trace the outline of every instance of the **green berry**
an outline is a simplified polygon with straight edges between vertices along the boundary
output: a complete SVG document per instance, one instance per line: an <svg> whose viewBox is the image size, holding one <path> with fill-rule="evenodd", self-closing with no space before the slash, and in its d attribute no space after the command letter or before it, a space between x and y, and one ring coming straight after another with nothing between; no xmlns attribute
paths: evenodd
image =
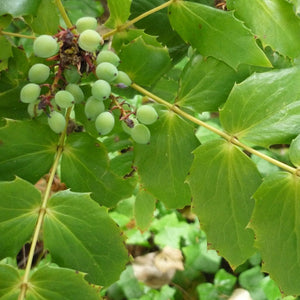
<svg viewBox="0 0 300 300"><path fill-rule="evenodd" d="M33 47L33 51L36 56L44 58L47 58L52 56L58 52L59 48L57 41L51 36L49 35L41 35L34 40Z"/></svg>
<svg viewBox="0 0 300 300"><path fill-rule="evenodd" d="M82 90L77 84L71 83L65 87L65 90L69 92L73 95L76 104L77 103L81 103L84 99L84 94Z"/></svg>
<svg viewBox="0 0 300 300"><path fill-rule="evenodd" d="M81 33L86 30L88 29L95 30L97 29L97 22L96 18L92 17L83 17L79 19L78 19L75 25L78 32Z"/></svg>
<svg viewBox="0 0 300 300"><path fill-rule="evenodd" d="M92 52L96 51L96 50L102 41L103 41L101 36L95 30L87 29L80 34L78 41L79 47L86 51Z"/></svg>
<svg viewBox="0 0 300 300"><path fill-rule="evenodd" d="M64 116L60 113L56 111L52 111L48 119L48 124L51 129L56 133L61 133L64 129L66 125L66 121Z"/></svg>
<svg viewBox="0 0 300 300"><path fill-rule="evenodd" d="M114 81L114 83L119 84L124 84L125 86L129 86L133 83L132 82L130 78L126 73L122 71L118 71L118 74Z"/></svg>
<svg viewBox="0 0 300 300"><path fill-rule="evenodd" d="M50 69L47 65L39 63L35 64L29 69L28 75L29 81L35 83L39 84L45 82L48 78L50 74Z"/></svg>
<svg viewBox="0 0 300 300"><path fill-rule="evenodd" d="M157 120L158 116L156 109L149 105L143 105L138 108L136 114L138 120L142 123L148 125L152 124Z"/></svg>
<svg viewBox="0 0 300 300"><path fill-rule="evenodd" d="M148 128L143 124L137 124L131 130L131 136L134 141L139 144L146 144L150 142L151 134Z"/></svg>
<svg viewBox="0 0 300 300"><path fill-rule="evenodd" d="M109 83L107 81L103 80L98 80L92 84L92 95L96 98L100 100L103 100L108 99L111 93L111 87Z"/></svg>
<svg viewBox="0 0 300 300"><path fill-rule="evenodd" d="M20 100L24 103L30 103L35 102L38 98L40 94L41 89L39 85L34 83L29 83L22 88L20 94Z"/></svg>
<svg viewBox="0 0 300 300"><path fill-rule="evenodd" d="M105 111L105 106L103 102L104 101L99 100L92 96L91 97L90 96L85 104L85 114L87 118L91 120L95 120L97 116L101 113Z"/></svg>
<svg viewBox="0 0 300 300"><path fill-rule="evenodd" d="M32 118L40 116L42 114L43 110L38 108L39 101L34 101L36 102L29 103L27 107L27 111L31 118L32 116Z"/></svg>
<svg viewBox="0 0 300 300"><path fill-rule="evenodd" d="M112 64L108 62L102 62L104 63L100 63L96 68L96 74L98 78L104 80L108 82L112 82L117 77L118 73L118 69Z"/></svg>
<svg viewBox="0 0 300 300"><path fill-rule="evenodd" d="M108 134L113 129L115 122L114 117L111 112L105 111L107 112L102 112L102 113L98 115L95 121L95 126L98 132L102 135Z"/></svg>
<svg viewBox="0 0 300 300"><path fill-rule="evenodd" d="M108 62L116 66L116 67L118 66L120 62L120 57L119 59L118 55L111 51L107 50L102 50L97 56L96 61L97 65L103 62Z"/></svg>
<svg viewBox="0 0 300 300"><path fill-rule="evenodd" d="M55 97L54 99L56 104L61 108L67 108L73 105L74 101L75 101L74 96L69 92L64 90L60 90L62 91L58 91L55 95Z"/></svg>

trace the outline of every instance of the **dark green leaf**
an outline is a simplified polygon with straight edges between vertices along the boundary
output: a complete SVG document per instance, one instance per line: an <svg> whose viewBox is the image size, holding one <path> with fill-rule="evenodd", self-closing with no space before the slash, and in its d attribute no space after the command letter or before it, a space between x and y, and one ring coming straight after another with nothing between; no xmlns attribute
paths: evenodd
<svg viewBox="0 0 300 300"><path fill-rule="evenodd" d="M73 191L80 192L92 192L92 196L95 200L103 205L110 207L114 206L118 201L131 195L133 187L128 180L125 180L115 174L110 170L108 156L106 151L102 144L97 140L85 133L76 133L69 136L65 146L61 162L61 173L62 181L66 183Z"/></svg>
<svg viewBox="0 0 300 300"><path fill-rule="evenodd" d="M94 300L98 300L102 299L99 292L100 288L88 284L84 279L84 273L75 272L74 270L48 266L47 265L37 269L32 275L29 280L29 288L26 294L26 299L39 300L80 300L85 299Z"/></svg>
<svg viewBox="0 0 300 300"><path fill-rule="evenodd" d="M204 60L201 55L194 55L186 66L181 76L178 94L176 101L177 105L192 109L197 112L210 111L217 111L221 104L223 104L226 100L230 91L239 77L234 70L224 63L211 57Z"/></svg>
<svg viewBox="0 0 300 300"><path fill-rule="evenodd" d="M298 83L300 79L300 67L291 68L271 71L252 75L240 84L235 85L228 99L220 113L220 118L222 125L227 132L240 139L265 147L274 144L289 143L295 136L299 134L300 118L300 103L299 99L300 93L300 86Z"/></svg>
<svg viewBox="0 0 300 300"><path fill-rule="evenodd" d="M298 246L300 234L299 202L300 186L300 179L298 176L283 172L277 172L267 177L254 195L256 203L250 226L255 231L256 241L256 246L261 254L263 262L263 271L268 272L285 294L300 294L300 289L298 283L300 279L299 247Z"/></svg>
<svg viewBox="0 0 300 300"><path fill-rule="evenodd" d="M190 203L191 199L190 192L185 180L193 158L191 153L194 148L198 146L198 142L194 134L194 128L184 120L171 111L163 111L158 121L149 127L151 132L151 138L150 143L146 145L136 144L134 148L135 154L135 161L141 181L142 186L151 193L159 200L163 202L168 208L181 208Z"/></svg>
<svg viewBox="0 0 300 300"><path fill-rule="evenodd" d="M239 149L228 142L221 140L216 140L204 144L194 151L195 158L188 179L192 194L194 211L199 216L201 227L206 232L208 241L214 249L218 250L220 254L227 259L234 268L244 262L254 251L253 245L254 241L254 236L252 231L246 228L249 221L254 205L254 201L250 198L261 182L260 176L253 162L243 153Z"/></svg>
<svg viewBox="0 0 300 300"><path fill-rule="evenodd" d="M142 37L139 37L130 43L122 47L120 51L119 56L122 62L119 68L127 73L133 82L143 85L150 85L160 78L164 74L168 68L170 64L170 58L167 49L161 46L154 46L146 43Z"/></svg>
<svg viewBox="0 0 300 300"><path fill-rule="evenodd" d="M1 243L0 252L0 259L7 257L15 257L22 247L30 238L32 236L37 219L41 200L41 194L33 185L17 177L13 182L0 182L0 245Z"/></svg>
<svg viewBox="0 0 300 300"><path fill-rule="evenodd" d="M215 9L208 6L192 2L178 1L172 4L169 8L169 16L172 27L176 30L183 39L199 51L201 55L212 56L223 61L235 69L238 65L243 63L257 66L272 67L262 50L258 47L252 34L242 23L234 17L232 12L225 12L221 10Z"/></svg>
<svg viewBox="0 0 300 300"><path fill-rule="evenodd" d="M117 280L121 272L125 267L128 257L121 233L117 226L108 215L106 209L100 206L90 198L88 194L73 193L69 191L64 191L58 193L51 197L48 204L47 213L44 220L44 238L45 246L50 252L54 262L63 267L79 270L88 274L86 278L88 281L99 285L106 286Z"/></svg>
<svg viewBox="0 0 300 300"><path fill-rule="evenodd" d="M293 10L293 5L281 0L274 0L270 1L266 0L253 0L255 1L241 0L238 1L230 0L226 2L229 8L234 10L236 16L245 22L246 26L251 29L254 34L260 39L264 47L269 46L283 54L294 58L300 55L300 41L299 37L300 25L300 19L295 14Z"/></svg>
<svg viewBox="0 0 300 300"><path fill-rule="evenodd" d="M7 120L6 126L0 128L0 180L12 180L16 175L34 183L50 170L56 151L58 136L52 132L48 126L42 124L35 120L25 121L19 121Z"/></svg>
<svg viewBox="0 0 300 300"><path fill-rule="evenodd" d="M12 47L10 43L6 37L4 36L0 36L0 45L1 49L0 56L0 61L5 60L12 56Z"/></svg>
<svg viewBox="0 0 300 300"><path fill-rule="evenodd" d="M0 264L0 298L3 299L7 299L5 300L12 299L10 300L17 299L20 292L20 289L18 285L19 285L21 281L21 277L17 269L9 265Z"/></svg>
<svg viewBox="0 0 300 300"><path fill-rule="evenodd" d="M9 14L10 14L15 17L19 16L30 15L34 15L36 12L39 6L41 0L13 0L15 1L7 0L1 0L0 11L0 15Z"/></svg>
<svg viewBox="0 0 300 300"><path fill-rule="evenodd" d="M0 29L5 29L10 23L12 19L12 16L10 15L2 15L4 16L0 16Z"/></svg>
<svg viewBox="0 0 300 300"><path fill-rule="evenodd" d="M116 27L121 25L126 22L130 14L130 12L131 0L121 0L123 1L108 0L107 3L109 8L110 14L110 18L106 21L105 25L110 28L116 28Z"/></svg>

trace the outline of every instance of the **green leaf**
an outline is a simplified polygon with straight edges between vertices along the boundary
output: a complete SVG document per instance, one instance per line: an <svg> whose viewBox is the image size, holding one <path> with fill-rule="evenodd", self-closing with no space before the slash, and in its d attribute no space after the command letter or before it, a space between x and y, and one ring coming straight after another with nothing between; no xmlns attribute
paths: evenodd
<svg viewBox="0 0 300 300"><path fill-rule="evenodd" d="M134 213L136 221L137 226L143 231L147 229L149 226L153 217L153 213L155 209L155 205L156 201L155 197L146 191L142 190L139 190L138 195L137 193L134 209Z"/></svg>
<svg viewBox="0 0 300 300"><path fill-rule="evenodd" d="M13 182L0 182L0 245L1 243L0 252L0 259L7 257L15 257L24 244L29 241L33 233L38 216L41 199L41 194L33 185L17 177Z"/></svg>
<svg viewBox="0 0 300 300"><path fill-rule="evenodd" d="M102 299L100 296L99 289L88 284L84 279L84 274L68 269L53 267L46 265L36 270L32 275L29 280L29 287L26 294L26 299L43 300L47 299L48 300L83 300L81 299L97 300Z"/></svg>
<svg viewBox="0 0 300 300"><path fill-rule="evenodd" d="M27 21L31 27L34 32L38 34L50 34L48 35L56 34L58 30L59 24L59 17L57 8L53 1L45 0L41 0L39 7L37 11L36 15L26 18Z"/></svg>
<svg viewBox="0 0 300 300"><path fill-rule="evenodd" d="M296 13L299 17L300 11L300 0L289 0L289 2L293 3L294 7L295 14Z"/></svg>
<svg viewBox="0 0 300 300"><path fill-rule="evenodd" d="M191 44L195 48L203 55L208 56L212 56L223 61L236 70L238 65L243 63L257 66L272 67L262 50L258 47L252 34L243 24L243 23L235 18L232 12L227 12L212 8L208 6L192 2L178 1L172 4L169 8L169 17L172 26L186 42Z"/></svg>
<svg viewBox="0 0 300 300"><path fill-rule="evenodd" d="M21 281L21 277L17 269L9 265L0 264L0 298L3 299L17 299L18 295L20 292L19 284Z"/></svg>
<svg viewBox="0 0 300 300"><path fill-rule="evenodd" d="M0 29L4 29L10 24L12 20L12 16L10 15L4 15L0 16Z"/></svg>
<svg viewBox="0 0 300 300"><path fill-rule="evenodd" d="M271 278L277 283L282 291L286 294L300 294L300 289L298 283L300 279L300 264L298 259L300 252L298 245L300 237L299 199L300 189L300 179L298 176L283 172L277 172L267 177L254 195L256 203L250 226L255 231L256 241L256 246L261 254L263 262L263 271L270 273Z"/></svg>
<svg viewBox="0 0 300 300"><path fill-rule="evenodd" d="M68 137L64 150L61 162L61 173L62 181L66 183L73 191L80 192L92 192L92 198L101 204L110 207L114 206L118 201L131 195L133 188L129 181L122 178L113 173L110 168L107 152L101 143L86 133L74 133Z"/></svg>
<svg viewBox="0 0 300 300"><path fill-rule="evenodd" d="M215 286L211 283L203 283L199 285L198 284L197 290L199 298L199 299L204 300L219 300L218 292Z"/></svg>
<svg viewBox="0 0 300 300"><path fill-rule="evenodd" d="M11 44L5 36L0 36L0 45L1 49L0 56L0 60L5 60L12 56L12 48Z"/></svg>
<svg viewBox="0 0 300 300"><path fill-rule="evenodd" d="M194 128L184 120L171 111L163 111L160 116L158 121L149 127L151 132L151 141L148 145L135 144L134 148L135 158L135 164L137 167L142 186L151 193L159 200L163 202L168 208L181 208L190 203L190 192L186 183L184 182L193 159L191 152L198 146L198 142L194 134Z"/></svg>
<svg viewBox="0 0 300 300"><path fill-rule="evenodd" d="M237 278L233 275L227 272L223 269L220 269L216 274L214 280L214 284L217 288L218 292L223 295L229 295L231 294L235 284L237 280Z"/></svg>
<svg viewBox="0 0 300 300"><path fill-rule="evenodd" d="M126 22L130 14L130 10L131 2L133 0L121 0L123 1L108 0L107 2L110 14L110 16L104 25L110 28L116 28L116 27L121 25Z"/></svg>
<svg viewBox="0 0 300 300"><path fill-rule="evenodd" d="M56 151L58 136L50 130L48 126L42 124L35 120L25 121L19 121L7 120L6 126L0 128L0 180L12 180L16 175L34 183L50 170Z"/></svg>
<svg viewBox="0 0 300 300"><path fill-rule="evenodd" d="M294 58L300 54L300 42L299 37L300 25L300 21L293 11L293 5L285 1L279 0L274 0L270 1L266 0L256 0L252 1L244 0L229 0L227 3L228 8L234 10L237 17L243 21L244 21L246 26L251 29L254 34L261 40L263 47L270 46L275 50L287 56Z"/></svg>
<svg viewBox="0 0 300 300"><path fill-rule="evenodd" d="M193 208L200 220L201 228L206 232L208 241L214 249L218 250L221 255L235 268L242 263L254 253L253 242L254 244L254 236L252 231L246 228L249 221L254 205L254 201L250 198L260 184L261 180L260 176L253 162L243 153L236 147L230 143L222 140L216 140L204 144L194 151L195 158L188 179L192 194L193 200Z"/></svg>
<svg viewBox="0 0 300 300"><path fill-rule="evenodd" d="M154 46L151 44L147 44L145 40L141 36L132 41L128 44L123 46L119 54L120 59L122 62L119 67L120 70L124 71L128 74L132 81L138 84L145 85L149 86L161 77L165 73L168 68L170 64L170 58L167 49L161 46Z"/></svg>
<svg viewBox="0 0 300 300"><path fill-rule="evenodd" d="M186 107L192 109L197 112L210 111L217 111L221 104L225 102L231 90L238 78L237 74L234 70L224 63L211 57L203 60L201 55L195 55L185 67L180 79L180 83L178 93L176 100L176 104L182 107Z"/></svg>
<svg viewBox="0 0 300 300"><path fill-rule="evenodd" d="M15 17L27 15L33 15L35 14L37 10L41 0L13 0L15 1L7 0L2 0L1 2L0 11L0 15L9 14L10 14Z"/></svg>
<svg viewBox="0 0 300 300"><path fill-rule="evenodd" d="M119 276L128 260L128 255L121 236L121 232L109 216L106 209L100 206L92 200L88 194L81 194L68 191L63 191L52 196L49 201L43 227L45 246L50 252L54 262L63 267L71 268L77 270L87 273L86 279L90 282L99 285L106 286L117 280Z"/></svg>
<svg viewBox="0 0 300 300"><path fill-rule="evenodd" d="M298 135L292 142L289 149L289 156L291 161L296 167L300 167L300 135Z"/></svg>
<svg viewBox="0 0 300 300"><path fill-rule="evenodd" d="M270 71L264 73L254 74L241 83L235 85L220 113L220 117L221 123L225 130L236 137L263 147L267 147L272 144L290 143L291 139L295 137L299 133L300 119L300 103L299 99L300 93L300 86L298 83L300 79L300 68L296 67L286 69Z"/></svg>

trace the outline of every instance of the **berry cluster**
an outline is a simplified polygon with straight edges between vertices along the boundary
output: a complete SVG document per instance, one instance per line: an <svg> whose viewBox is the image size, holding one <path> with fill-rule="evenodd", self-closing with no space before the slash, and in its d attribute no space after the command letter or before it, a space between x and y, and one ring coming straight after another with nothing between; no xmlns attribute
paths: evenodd
<svg viewBox="0 0 300 300"><path fill-rule="evenodd" d="M154 123L158 117L156 110L150 105L143 105L133 111L124 109L125 101L118 102L119 97L115 97L112 93L112 85L122 88L129 87L133 83L126 73L118 69L120 62L118 55L109 50L98 50L104 42L100 34L96 31L97 25L97 19L90 17L82 17L76 23L75 27L79 34L74 34L71 29L61 29L55 36L41 35L34 40L33 49L35 55L55 63L51 66L41 63L33 64L28 73L28 78L30 82L21 89L20 100L28 105L28 112L31 117L36 117L45 112L48 117L48 123L53 132L60 133L66 128L65 110L84 101L84 110L87 118L95 122L95 126L100 135L107 135L113 130L115 123L115 118L112 110L119 109L121 113L119 119L125 132L131 135L132 139L138 143L147 144L150 140L150 131L146 125ZM83 76L90 73L94 75L95 80L91 83L91 95L85 102L85 95L78 83ZM50 76L52 79L51 83L47 83ZM105 100L110 102L105 105ZM130 104L125 106L131 108Z"/></svg>

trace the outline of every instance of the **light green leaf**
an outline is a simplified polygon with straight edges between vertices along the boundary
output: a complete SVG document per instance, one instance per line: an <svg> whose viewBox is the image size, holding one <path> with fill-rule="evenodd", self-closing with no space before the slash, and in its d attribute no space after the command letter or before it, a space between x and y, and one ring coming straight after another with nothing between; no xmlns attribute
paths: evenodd
<svg viewBox="0 0 300 300"><path fill-rule="evenodd" d="M300 135L298 135L292 142L289 149L289 156L291 161L295 166L300 167Z"/></svg>
<svg viewBox="0 0 300 300"><path fill-rule="evenodd" d="M142 190L139 190L138 194L136 195L136 199L134 207L134 213L136 221L137 226L142 230L146 230L149 226L153 217L153 213L155 209L155 205L156 201L155 197L146 191Z"/></svg>
<svg viewBox="0 0 300 300"><path fill-rule="evenodd" d="M220 113L220 117L221 123L225 130L236 137L263 147L267 147L272 144L290 143L291 139L295 137L299 133L300 119L300 103L299 99L300 93L300 86L298 83L300 79L300 67L291 68L271 71L252 75L240 84L235 85Z"/></svg>
<svg viewBox="0 0 300 300"><path fill-rule="evenodd" d="M59 24L59 16L57 8L53 1L45 0L41 0L39 7L36 14L32 17L27 17L26 19L29 24L35 33L40 34L50 34L48 35L56 34L58 30Z"/></svg>
<svg viewBox="0 0 300 300"><path fill-rule="evenodd" d="M20 16L27 15L31 15L35 14L37 10L41 0L13 0L15 1L7 0L1 0L0 11L0 15L9 14L10 14L15 17Z"/></svg>
<svg viewBox="0 0 300 300"><path fill-rule="evenodd" d="M224 63L211 57L203 60L201 55L194 55L186 66L181 76L176 104L182 107L186 107L192 109L197 112L210 111L217 111L221 104L225 102L231 89L238 78L237 74L234 70Z"/></svg>
<svg viewBox="0 0 300 300"><path fill-rule="evenodd" d="M0 298L8 300L9 299L17 299L20 291L19 284L21 281L21 277L17 269L9 265L1 264L0 265Z"/></svg>
<svg viewBox="0 0 300 300"><path fill-rule="evenodd" d="M73 270L55 267L51 267L46 265L36 270L32 275L29 280L29 287L26 294L26 299L39 300L83 300L81 299L97 300L102 299L99 292L100 288L88 284L84 279L84 274L82 273L76 272Z"/></svg>
<svg viewBox="0 0 300 300"><path fill-rule="evenodd" d="M236 70L238 65L243 63L257 66L272 67L262 50L258 47L250 30L245 27L242 22L235 18L232 12L227 12L204 5L192 2L182 1L176 1L169 8L169 17L172 26L186 42L191 44L195 48L203 55L208 56L212 56L223 61Z"/></svg>
<svg viewBox="0 0 300 300"><path fill-rule="evenodd" d="M6 126L0 128L0 180L12 180L16 175L34 183L44 175L49 172L56 152L58 137L55 133L53 133L47 125L44 125L35 120L25 121L19 121L7 120Z"/></svg>
<svg viewBox="0 0 300 300"><path fill-rule="evenodd" d="M122 62L119 67L120 70L124 71L128 74L132 81L138 84L145 85L149 86L161 77L165 73L168 68L170 64L170 59L167 48L160 46L154 46L151 44L147 44L143 38L144 37L138 37L132 41L128 44L124 45L119 52L119 56Z"/></svg>
<svg viewBox="0 0 300 300"><path fill-rule="evenodd" d="M263 262L263 271L270 273L271 278L276 282L284 293L288 295L296 294L300 295L299 279L300 281L300 261L299 263L300 251L299 245L300 239L300 205L299 201L300 189L300 179L298 176L283 172L277 172L267 177L254 195L256 203L253 215L251 219L250 227L255 231L256 241L255 245L261 254Z"/></svg>
<svg viewBox="0 0 300 300"><path fill-rule="evenodd" d="M230 0L226 2L229 9L233 9L236 16L243 21L244 21L246 26L251 29L254 34L260 39L264 47L269 46L283 54L295 58L300 54L300 41L299 37L300 25L300 19L295 14L293 10L293 5L285 1L279 0L256 0L252 1L244 0Z"/></svg>
<svg viewBox="0 0 300 300"><path fill-rule="evenodd" d="M81 194L68 191L63 191L52 196L49 201L43 227L45 248L49 249L54 262L63 267L71 268L77 270L87 273L86 280L95 284L103 286L107 286L118 279L128 260L128 255L119 229L109 216L106 209L100 206L90 198L89 194Z"/></svg>
<svg viewBox="0 0 300 300"><path fill-rule="evenodd" d="M258 187L261 182L261 178L253 162L243 153L236 147L230 143L222 140L216 140L204 144L194 151L195 158L188 179L192 194L193 200L192 206L195 213L199 216L201 227L206 233L208 241L214 249L218 250L221 256L228 260L232 267L236 267L242 263L254 253L254 235L252 231L246 228L253 210L254 202L251 197Z"/></svg>
<svg viewBox="0 0 300 300"><path fill-rule="evenodd" d="M29 241L33 233L38 216L41 199L41 194L33 185L17 177L13 182L0 182L0 245L1 243L0 252L0 259L7 257L15 257L24 244Z"/></svg>
<svg viewBox="0 0 300 300"><path fill-rule="evenodd" d="M107 2L110 14L110 18L106 21L105 25L110 28L116 28L116 27L121 25L126 22L130 14L130 10L131 2L133 0L121 0L123 1L108 0Z"/></svg>
<svg viewBox="0 0 300 300"><path fill-rule="evenodd" d="M296 13L299 17L300 11L300 0L287 0L292 3L293 3L294 7L295 14Z"/></svg>
<svg viewBox="0 0 300 300"><path fill-rule="evenodd" d="M198 146L198 142L194 134L194 128L184 120L171 111L163 111L160 116L158 121L149 127L151 132L151 139L149 144L145 145L137 144L134 146L135 156L135 164L137 167L142 186L151 193L159 200L163 202L168 208L181 208L190 203L191 197L189 189L186 183L184 182L193 159L191 152Z"/></svg>
<svg viewBox="0 0 300 300"><path fill-rule="evenodd" d="M91 192L93 198L102 205L110 207L114 206L118 201L131 195L133 188L129 181L118 176L110 170L108 156L106 151L102 144L97 140L85 133L74 133L68 137L64 150L61 162L61 173L62 181L66 183L73 191L80 192Z"/></svg>

